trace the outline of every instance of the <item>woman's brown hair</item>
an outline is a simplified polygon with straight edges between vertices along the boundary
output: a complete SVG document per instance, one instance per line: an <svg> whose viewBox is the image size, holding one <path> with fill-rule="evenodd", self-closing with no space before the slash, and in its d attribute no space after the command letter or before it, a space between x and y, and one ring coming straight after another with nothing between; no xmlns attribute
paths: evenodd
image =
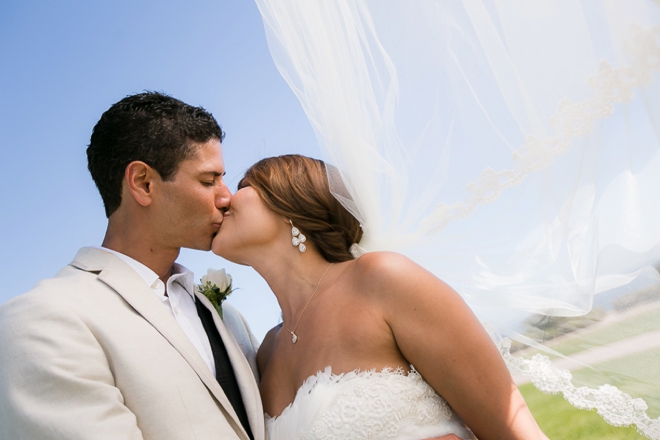
<svg viewBox="0 0 660 440"><path fill-rule="evenodd" d="M239 184L239 189L246 186L253 187L267 206L275 212L291 220L296 227L318 248L322 256L329 262L341 262L353 259L349 249L353 243L358 243L363 235L358 221L330 193L325 165L323 161L299 155L284 155L261 160L248 169L244 177Z"/></svg>

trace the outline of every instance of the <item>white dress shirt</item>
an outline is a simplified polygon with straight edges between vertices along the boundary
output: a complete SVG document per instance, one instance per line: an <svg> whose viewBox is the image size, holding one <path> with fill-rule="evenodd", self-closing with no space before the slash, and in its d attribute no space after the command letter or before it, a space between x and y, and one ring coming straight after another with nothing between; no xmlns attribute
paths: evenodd
<svg viewBox="0 0 660 440"><path fill-rule="evenodd" d="M196 287L193 273L181 265L174 263L172 270L172 274L165 285L159 278L157 274L140 262L126 255L104 247L99 248L105 251L114 254L127 264L138 273L170 312L198 352L213 374L216 375L215 365L209 340L196 309L194 293Z"/></svg>

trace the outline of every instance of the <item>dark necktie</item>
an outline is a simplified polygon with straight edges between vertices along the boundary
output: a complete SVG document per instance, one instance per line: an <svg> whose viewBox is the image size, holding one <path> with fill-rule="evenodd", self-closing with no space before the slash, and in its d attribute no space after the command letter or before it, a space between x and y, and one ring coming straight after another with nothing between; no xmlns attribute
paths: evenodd
<svg viewBox="0 0 660 440"><path fill-rule="evenodd" d="M197 298L195 300L197 311L208 337L212 351L216 370L216 378L234 409L241 423L248 435L250 439L253 439L246 411L232 366L225 346L214 323L212 314Z"/></svg>

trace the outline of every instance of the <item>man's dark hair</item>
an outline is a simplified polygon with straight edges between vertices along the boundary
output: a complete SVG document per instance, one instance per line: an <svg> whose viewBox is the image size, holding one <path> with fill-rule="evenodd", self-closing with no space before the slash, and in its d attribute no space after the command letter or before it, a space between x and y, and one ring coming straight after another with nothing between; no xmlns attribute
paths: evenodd
<svg viewBox="0 0 660 440"><path fill-rule="evenodd" d="M195 107L164 94L156 92L145 92L126 97L113 105L104 113L93 130L87 152L89 170L103 200L107 218L120 207L122 196L122 182L127 165L135 160L143 161L157 171L162 179L166 181L173 179L182 161L193 156L195 152L194 144L207 142L215 138L222 141L225 135L213 116L201 107Z"/></svg>

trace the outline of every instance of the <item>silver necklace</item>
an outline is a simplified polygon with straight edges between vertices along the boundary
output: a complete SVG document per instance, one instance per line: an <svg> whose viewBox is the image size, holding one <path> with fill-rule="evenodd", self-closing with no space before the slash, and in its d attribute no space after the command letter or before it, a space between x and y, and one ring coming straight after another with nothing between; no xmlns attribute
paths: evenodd
<svg viewBox="0 0 660 440"><path fill-rule="evenodd" d="M316 294L322 281L330 268L334 263L330 263L321 277L318 282L314 291L303 308L301 312L298 320L292 331L288 326L284 320L283 321L284 325L291 335L291 339L293 344L297 343L298 337L295 332L298 326L307 307L313 298Z"/></svg>

